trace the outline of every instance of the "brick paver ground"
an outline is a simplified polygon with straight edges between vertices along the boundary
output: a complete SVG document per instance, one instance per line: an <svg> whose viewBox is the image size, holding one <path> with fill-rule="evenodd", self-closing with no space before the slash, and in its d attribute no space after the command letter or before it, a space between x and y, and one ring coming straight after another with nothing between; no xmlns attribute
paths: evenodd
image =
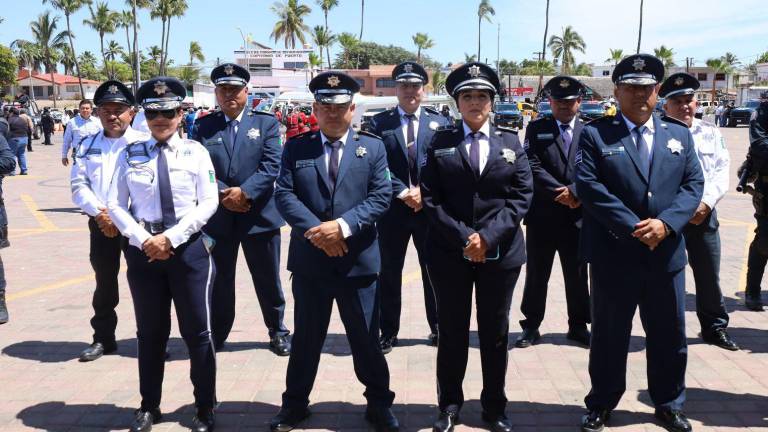
<svg viewBox="0 0 768 432"><path fill-rule="evenodd" d="M54 147L42 147L37 140L29 157L30 175L5 178L4 187L12 247L1 252L7 273L11 322L0 329L0 430L107 431L126 429L139 402L133 309L123 270L120 276L121 300L118 310L119 352L92 363L78 363L77 357L90 341L90 302L93 280L89 263L86 219L69 201L68 170L60 166L60 133ZM744 349L732 353L700 343L694 296L688 295L687 330L689 345L687 412L696 431L768 430L768 313L749 312L742 306L746 252L753 225L750 198L731 191L719 205L723 253L721 277L731 315L730 333ZM567 327L562 278L556 266L552 279L542 342L529 349L510 349L506 389L510 401L508 412L517 431L576 431L588 387L588 350L570 344L564 337ZM237 317L227 350L218 354L219 431L267 430L266 421L278 410L288 358L278 358L267 350L268 339L243 261L237 279ZM424 344L428 329L424 317L421 286L415 254L411 247L405 272L403 321L400 346L387 356L396 398L394 408L406 430L428 429L435 415L435 349ZM338 315L334 313L315 388L311 396L313 416L303 426L308 429L343 430L365 429L363 388L354 377L349 350ZM647 391L643 330L636 316L629 359L628 388L611 421L610 431L657 431ZM170 346L172 357L166 368L162 409L167 420L154 428L160 431L186 430L193 412L186 349L174 324ZM466 404L459 430L482 429L479 401L481 375L477 337L474 333L465 383ZM731 169L734 173L746 151L747 128L724 129L733 160ZM518 335L523 274L513 296L511 341ZM288 271L282 270L287 299L286 322L293 328L293 304ZM283 256L285 260L288 235L283 235ZM692 278L688 273L688 292L693 292Z"/></svg>

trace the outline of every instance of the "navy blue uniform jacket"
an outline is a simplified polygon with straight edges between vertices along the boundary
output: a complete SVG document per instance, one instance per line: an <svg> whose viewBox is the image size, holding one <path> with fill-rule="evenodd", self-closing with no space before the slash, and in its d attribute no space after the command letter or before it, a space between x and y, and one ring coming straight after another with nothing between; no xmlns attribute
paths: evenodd
<svg viewBox="0 0 768 432"><path fill-rule="evenodd" d="M440 257L456 260L463 260L463 250L469 236L477 231L488 244L488 257L495 256L498 249L499 258L485 264L509 269L520 266L526 261L525 242L520 225L531 203L533 188L532 177L526 154L514 132L491 126L490 131L488 161L478 178L470 166L469 156L463 144L463 129L460 122L458 126L438 130L427 152L426 165L422 168L421 189L423 205L429 221L429 230L427 236L427 261L432 264L439 264ZM514 155L514 161L507 161L512 151Z"/></svg>
<svg viewBox="0 0 768 432"><path fill-rule="evenodd" d="M383 143L377 138L350 130L343 148L335 190L331 190L325 158L324 145L319 132L302 134L288 141L284 149L281 169L276 188L276 204L281 214L292 228L288 259L288 271L307 275L339 277L377 275L380 269L380 255L375 224L388 209L392 192ZM351 235L346 241L349 251L345 256L331 258L304 237L306 231L320 223L343 218L351 230Z"/></svg>
<svg viewBox="0 0 768 432"><path fill-rule="evenodd" d="M586 124L580 136L577 166L576 188L584 210L581 243L583 255L588 262L615 263L625 265L641 262L649 263L654 268L670 272L683 269L687 262L682 231L698 207L703 193L704 179L691 134L687 127L673 119L653 117L655 133L649 179L640 170L638 150L620 113L615 118L605 117ZM632 236L635 224L647 218L655 218L664 221L673 232L653 251Z"/></svg>
<svg viewBox="0 0 768 432"><path fill-rule="evenodd" d="M279 171L281 148L280 141L279 122L270 114L246 110L238 127L234 148L227 133L227 122L223 113L219 111L196 120L190 138L201 142L207 149L213 163L219 190L231 187L240 187L251 202L250 211L243 213L232 212L221 205L205 226L204 231L213 236L237 234L256 234L279 229L284 223L275 206L274 199L274 183Z"/></svg>

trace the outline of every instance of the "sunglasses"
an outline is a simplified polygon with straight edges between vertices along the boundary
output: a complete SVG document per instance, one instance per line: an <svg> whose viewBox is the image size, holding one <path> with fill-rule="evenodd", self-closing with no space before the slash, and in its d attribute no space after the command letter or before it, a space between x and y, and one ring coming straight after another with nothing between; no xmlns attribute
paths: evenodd
<svg viewBox="0 0 768 432"><path fill-rule="evenodd" d="M170 110L145 110L145 116L147 120L153 120L159 116L162 115L164 118L169 120L174 118L178 112L175 108Z"/></svg>

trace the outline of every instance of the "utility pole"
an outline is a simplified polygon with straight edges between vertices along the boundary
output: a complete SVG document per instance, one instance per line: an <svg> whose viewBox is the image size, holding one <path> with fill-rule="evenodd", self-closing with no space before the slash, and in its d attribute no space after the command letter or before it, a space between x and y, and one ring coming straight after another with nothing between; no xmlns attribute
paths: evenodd
<svg viewBox="0 0 768 432"><path fill-rule="evenodd" d="M543 64L542 65L545 52L543 51L539 51L541 52L534 52L533 54L537 55L537 66L539 70L539 77L537 90L535 99L538 99L538 95L542 86L543 82L543 68L542 70Z"/></svg>
<svg viewBox="0 0 768 432"><path fill-rule="evenodd" d="M499 67L500 61L500 27L501 27L500 23L498 23L497 32L497 52L496 67L497 73L500 73Z"/></svg>

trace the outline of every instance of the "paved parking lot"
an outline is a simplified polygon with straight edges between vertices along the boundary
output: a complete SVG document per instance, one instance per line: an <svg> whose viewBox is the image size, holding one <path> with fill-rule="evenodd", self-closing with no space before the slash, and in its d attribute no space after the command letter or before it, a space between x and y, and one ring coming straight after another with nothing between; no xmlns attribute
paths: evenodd
<svg viewBox="0 0 768 432"><path fill-rule="evenodd" d="M119 351L92 363L78 363L77 356L91 342L90 301L94 283L88 257L87 219L70 203L68 169L60 166L60 133L52 147L44 147L37 140L29 157L29 175L4 178L5 201L10 222L11 248L2 250L8 281L10 323L0 327L0 430L99 431L126 430L139 403L134 316L123 265L117 334ZM723 252L721 279L731 317L730 333L743 349L734 353L700 343L694 296L688 295L687 332L690 346L687 382L689 389L686 410L696 431L768 431L768 313L748 312L743 306L747 248L754 228L750 197L730 191L719 206ZM562 278L556 266L552 278L542 343L528 349L511 349L506 388L510 401L508 412L516 431L577 431L585 394L589 390L588 351L566 341L567 321ZM227 350L218 354L219 431L267 430L266 422L278 410L288 358L277 358L267 348L268 339L244 261L239 264L237 317ZM396 398L394 408L406 430L430 429L436 410L435 349L424 344L428 329L424 316L419 270L414 249L410 248L404 276L404 307L400 346L387 356ZM363 388L354 377L349 349L338 314L334 313L310 407L314 414L304 426L309 429L342 430L365 429ZM610 431L659 431L646 389L644 335L637 316L629 356L628 389L612 418ZM175 323L170 348L172 356L166 367L162 408L166 420L154 428L163 431L185 430L193 413L188 357ZM477 337L474 333L465 383L466 404L459 430L482 429L479 400L481 375ZM732 190L735 190L735 171L746 153L748 128L723 129L732 156ZM511 341L518 335L523 275L513 297ZM293 311L289 275L284 269L282 278L288 300L285 320L292 329ZM288 234L284 230L282 260L286 259ZM688 293L693 293L692 277L688 277Z"/></svg>

